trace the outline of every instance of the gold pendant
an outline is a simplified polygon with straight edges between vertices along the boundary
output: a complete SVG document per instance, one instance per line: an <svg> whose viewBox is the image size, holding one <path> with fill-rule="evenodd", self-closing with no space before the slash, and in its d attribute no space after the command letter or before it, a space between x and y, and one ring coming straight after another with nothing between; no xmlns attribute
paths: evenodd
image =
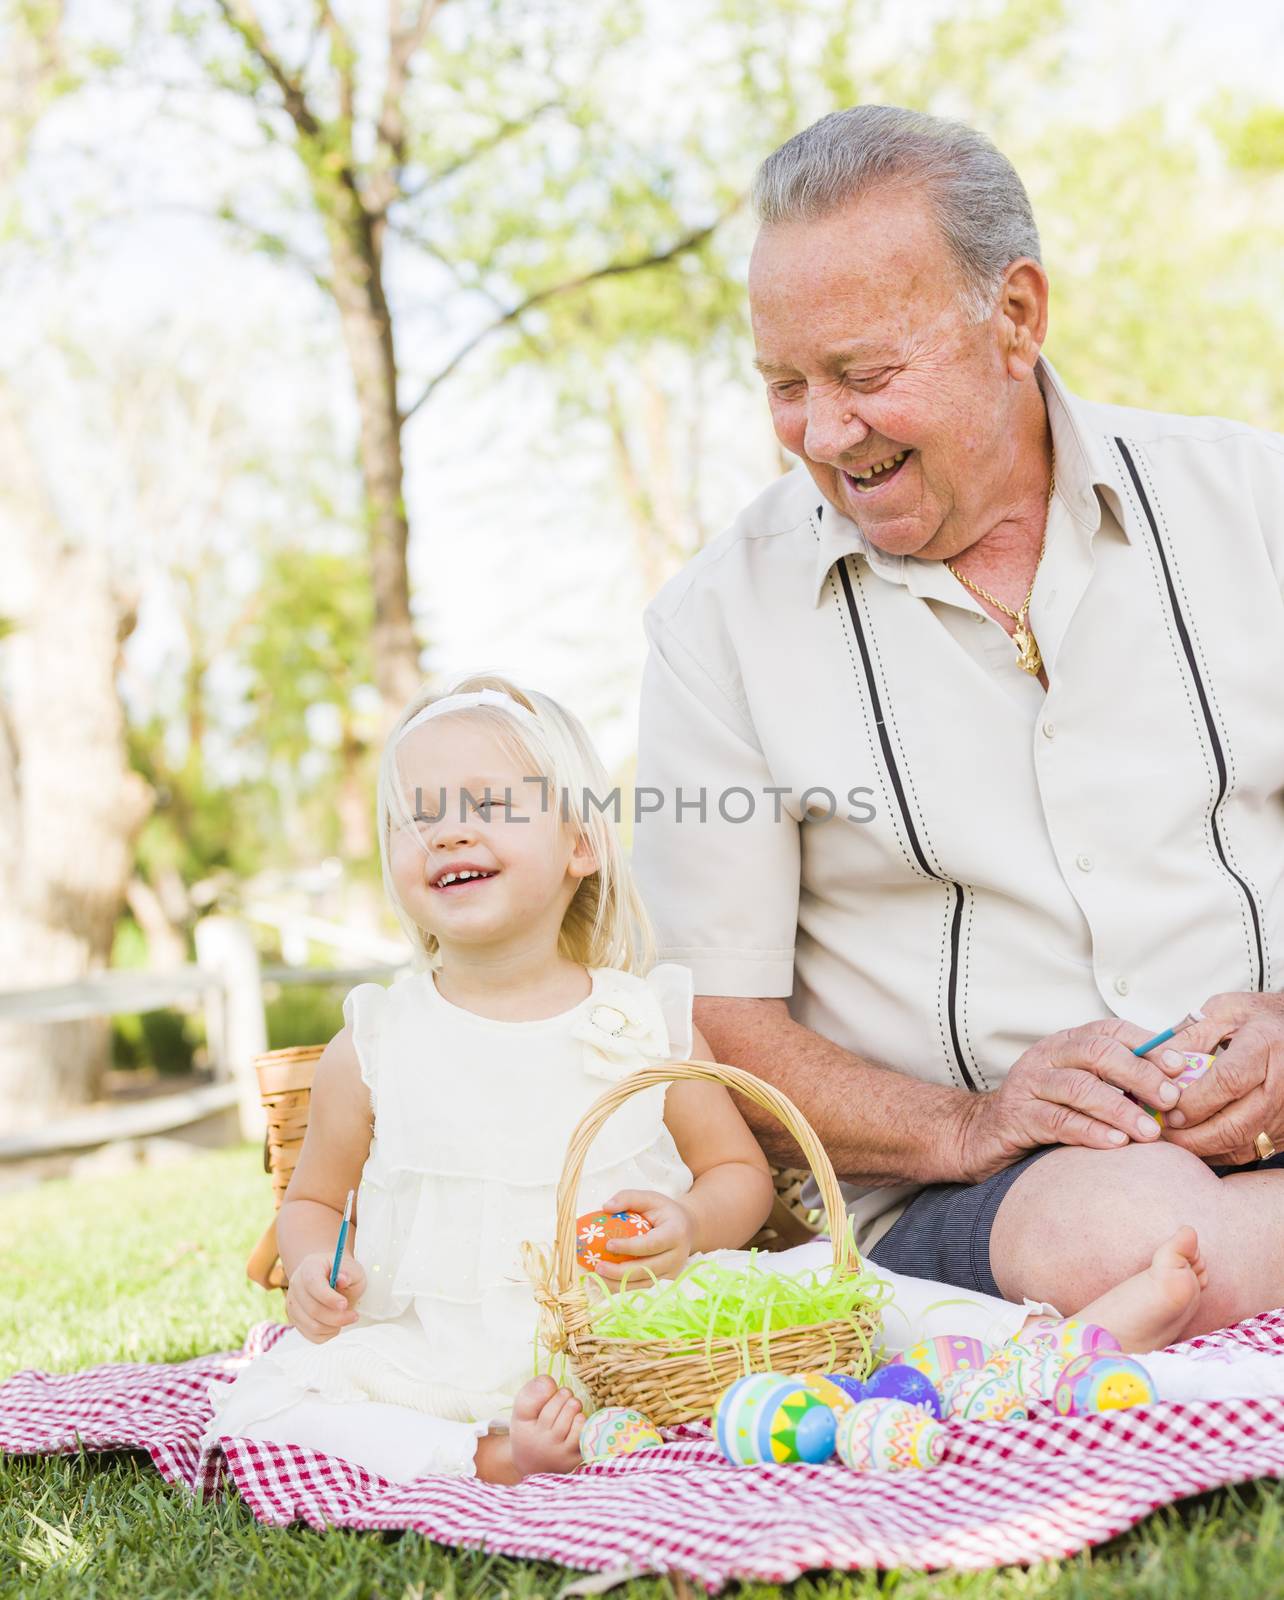
<svg viewBox="0 0 1284 1600"><path fill-rule="evenodd" d="M1041 655L1033 635L1025 626L1018 622L1012 637L1018 652L1018 667L1037 677L1042 669Z"/></svg>

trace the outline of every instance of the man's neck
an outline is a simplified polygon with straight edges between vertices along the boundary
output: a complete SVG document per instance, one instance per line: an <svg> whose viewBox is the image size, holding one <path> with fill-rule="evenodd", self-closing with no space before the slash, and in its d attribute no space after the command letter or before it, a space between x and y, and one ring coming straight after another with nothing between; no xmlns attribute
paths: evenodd
<svg viewBox="0 0 1284 1600"><path fill-rule="evenodd" d="M1037 567L1047 524L1049 482L1054 463L1051 431L1041 390L1035 384L1027 412L1018 425L1018 442L1006 481L978 524L974 538L946 558L953 569L1017 609L1025 598Z"/></svg>

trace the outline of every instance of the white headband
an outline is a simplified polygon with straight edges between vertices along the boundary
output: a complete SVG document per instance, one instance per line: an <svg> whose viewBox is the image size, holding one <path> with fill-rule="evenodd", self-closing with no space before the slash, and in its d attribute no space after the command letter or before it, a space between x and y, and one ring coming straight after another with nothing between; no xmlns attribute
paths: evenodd
<svg viewBox="0 0 1284 1600"><path fill-rule="evenodd" d="M484 705L500 709L538 730L539 721L531 711L506 693L487 688L479 691L451 694L429 704L416 713L400 730L397 736L398 742L416 727L439 715Z"/></svg>

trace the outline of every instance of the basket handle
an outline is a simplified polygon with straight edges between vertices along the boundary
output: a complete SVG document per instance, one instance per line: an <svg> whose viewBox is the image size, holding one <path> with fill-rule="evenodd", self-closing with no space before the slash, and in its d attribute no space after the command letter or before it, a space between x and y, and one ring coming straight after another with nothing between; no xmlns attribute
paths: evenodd
<svg viewBox="0 0 1284 1600"><path fill-rule="evenodd" d="M775 1116L799 1144L817 1181L829 1226L835 1269L861 1270L860 1256L848 1241L845 1207L834 1168L820 1140L797 1106L779 1090L752 1074L730 1065L698 1060L690 1060L639 1069L608 1089L592 1104L570 1137L557 1196L555 1272L559 1295L567 1293L574 1285L576 1204L586 1155L598 1133L615 1110L633 1095L657 1085L677 1081L711 1081L733 1090Z"/></svg>

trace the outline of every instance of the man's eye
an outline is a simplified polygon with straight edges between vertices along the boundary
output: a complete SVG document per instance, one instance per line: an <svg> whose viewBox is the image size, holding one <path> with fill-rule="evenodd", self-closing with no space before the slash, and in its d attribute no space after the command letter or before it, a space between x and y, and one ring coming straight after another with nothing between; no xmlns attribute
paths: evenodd
<svg viewBox="0 0 1284 1600"><path fill-rule="evenodd" d="M804 386L798 381L775 382L770 386L772 395L780 399L794 399L802 392Z"/></svg>

